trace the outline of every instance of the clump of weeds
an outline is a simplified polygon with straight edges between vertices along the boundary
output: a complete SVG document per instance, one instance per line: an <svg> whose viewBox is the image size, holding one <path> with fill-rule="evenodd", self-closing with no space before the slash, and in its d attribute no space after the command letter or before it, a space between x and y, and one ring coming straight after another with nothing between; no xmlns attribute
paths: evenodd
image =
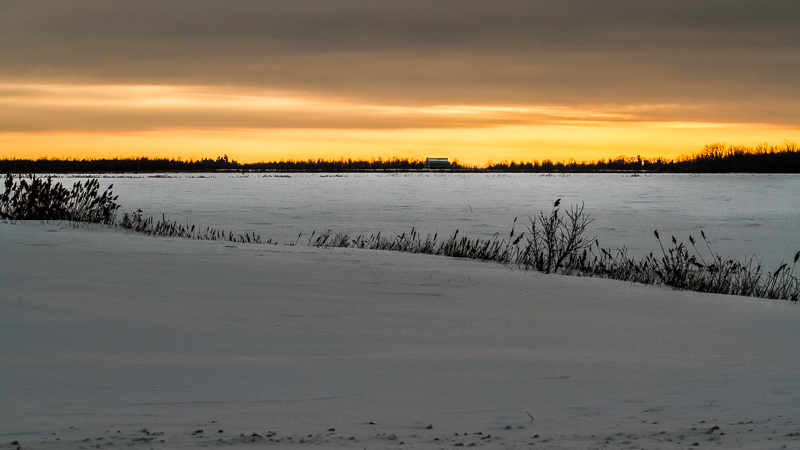
<svg viewBox="0 0 800 450"><path fill-rule="evenodd" d="M7 174L4 182L5 190L0 199L0 219L8 221L25 220L86 222L112 225L115 221L116 213L119 207L116 203L117 197L111 191L113 184L104 192L99 192L100 183L97 179L87 180L85 184L79 182L75 183L71 190L58 183L53 183L51 176L45 179L34 176L28 179Z"/></svg>

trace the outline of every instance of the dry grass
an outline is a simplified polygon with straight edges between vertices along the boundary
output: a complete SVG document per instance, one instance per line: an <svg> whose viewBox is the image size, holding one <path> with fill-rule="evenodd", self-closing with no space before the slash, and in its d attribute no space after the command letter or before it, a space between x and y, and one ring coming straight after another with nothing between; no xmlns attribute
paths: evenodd
<svg viewBox="0 0 800 450"><path fill-rule="evenodd" d="M138 210L133 213L125 213L120 221L116 225L123 228L153 236L161 236L187 238L191 239L260 244L275 244L272 240L262 241L260 236L254 233L235 234L230 231L226 233L224 230L211 228L200 229L194 225L180 224L176 221L168 221L163 214L161 221L154 221L153 217L143 215L142 210Z"/></svg>
<svg viewBox="0 0 800 450"><path fill-rule="evenodd" d="M84 184L77 182L70 191L60 183L53 183L52 178L43 179L32 176L30 181L21 177L17 179L9 173L5 179L5 191L0 199L0 220L38 220L47 221L51 220L113 224L119 207L116 203L117 198L111 191L113 184L100 195L99 191L99 180L91 179Z"/></svg>
<svg viewBox="0 0 800 450"><path fill-rule="evenodd" d="M672 235L670 247L665 248L656 230L654 234L662 251L660 256L651 254L639 260L629 257L623 249L613 253L602 248L599 255L592 254L592 260L587 259L575 269L576 274L596 276L647 284L658 284L670 286L676 289L797 301L800 290L800 283L794 272L800 253L796 253L791 264L783 263L774 271L764 270L755 256L744 262L731 259L724 259L712 250L704 232L700 231L706 252L697 248L697 242L691 235L689 239L692 251Z"/></svg>
<svg viewBox="0 0 800 450"><path fill-rule="evenodd" d="M653 232L661 249L661 255L651 254L639 260L629 256L625 248L614 250L601 248L596 237L586 238L585 233L592 220L582 204L572 206L563 211L558 199L549 214L542 212L530 219L527 231L517 234L515 218L508 236L495 235L489 239L471 239L456 232L440 242L438 234L422 237L413 227L410 233L386 238L381 234L351 238L348 234L335 234L329 230L316 237L314 232L306 245L324 248L340 247L408 252L489 261L547 273L608 278L646 284L666 285L676 289L797 301L800 294L800 283L794 273L800 254L796 253L791 264L783 263L774 271L764 270L756 258L743 262L723 258L713 252L704 232L700 232L705 246L703 251L697 248L697 241L690 235L691 250L672 235L669 247L664 247L658 232ZM111 191L112 185L100 195L98 179L92 179L83 184L79 182L70 190L48 178L15 179L10 173L5 180L6 189L0 200L0 220L56 220L97 223L120 227L149 235L260 244L276 244L271 239L264 241L254 233L235 234L218 229L207 228L203 229L169 220L164 216L159 222L137 210L116 220L117 198Z"/></svg>
<svg viewBox="0 0 800 450"><path fill-rule="evenodd" d="M669 247L665 248L657 231L653 232L662 250L660 257L652 254L638 260L628 255L626 248L614 250L602 249L596 237L588 238L583 235L592 220L584 210L584 205L574 205L562 213L560 201L556 201L550 213L541 212L531 220L526 232L515 234L516 218L508 236L501 238L498 233L488 240L474 239L459 235L458 229L450 238L440 241L437 235L422 237L413 228L410 233L392 237L384 237L380 233L366 237L362 235L353 238L345 234L333 234L330 230L310 240L307 245L326 248L340 247L408 252L483 260L549 273L579 276L591 276L639 283L670 286L674 289L797 301L800 293L800 283L794 272L800 253L796 254L792 264L784 263L774 271L763 270L754 257L744 263L731 259L725 260L712 251L705 234L701 232L707 251L705 256L697 248L693 237L689 237L693 252L673 236Z"/></svg>

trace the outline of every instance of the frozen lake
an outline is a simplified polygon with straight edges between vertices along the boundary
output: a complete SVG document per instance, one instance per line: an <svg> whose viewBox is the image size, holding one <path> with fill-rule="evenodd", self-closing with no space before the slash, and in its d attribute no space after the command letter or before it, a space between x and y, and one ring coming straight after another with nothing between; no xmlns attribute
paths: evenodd
<svg viewBox="0 0 800 450"><path fill-rule="evenodd" d="M353 235L378 233L399 234L415 228L422 234L451 235L457 228L463 236L488 238L495 233L507 234L515 217L519 217L517 231L523 231L531 216L542 210L549 211L554 200L560 198L565 206L583 202L594 220L588 232L597 236L602 246L616 249L625 246L637 257L659 249L652 230L669 239L670 234L687 243L690 234L698 238L702 229L710 239L715 253L738 259L757 254L769 268L792 258L800 246L800 178L796 175L705 175L553 174L439 174L426 173L358 174L231 174L109 175L101 181L104 188L112 182L124 212L141 208L146 213L201 226L241 232L250 231L283 243L294 242L302 232L301 242L306 242L311 233L327 230ZM69 176L60 180L69 186L76 180Z"/></svg>

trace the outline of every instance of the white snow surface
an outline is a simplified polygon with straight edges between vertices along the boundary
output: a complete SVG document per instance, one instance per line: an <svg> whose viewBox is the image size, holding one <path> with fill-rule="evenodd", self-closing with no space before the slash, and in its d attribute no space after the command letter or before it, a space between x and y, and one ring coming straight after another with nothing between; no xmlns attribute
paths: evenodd
<svg viewBox="0 0 800 450"><path fill-rule="evenodd" d="M800 247L800 176L793 174L763 175L746 174L700 175L563 174L409 173L293 174L217 174L141 174L101 175L103 189L112 183L124 212L141 208L147 214L201 227L220 228L238 233L252 232L281 243L298 241L303 244L311 234L331 230L335 233L397 235L410 232L413 226L423 236L436 233L441 237L451 236L458 228L461 236L487 239L496 233L507 237L517 216L516 233L522 232L539 211L549 212L555 200L561 197L564 207L582 204L594 220L586 233L597 238L605 249L628 247L630 256L639 258L651 252L661 253L652 231L658 230L667 245L672 235L689 246L689 235L699 240L701 229L709 237L713 251L723 257L743 261L755 255L772 271L784 261L790 261ZM68 186L88 175L66 176L57 179ZM699 249L709 256L703 244Z"/></svg>
<svg viewBox="0 0 800 450"><path fill-rule="evenodd" d="M735 448L758 449L800 448L800 307L792 302L694 293L606 280L525 272L496 264L449 258L376 251L242 244L149 237L105 227L30 223L0 223L0 440L0 448L44 449L113 448L173 449L205 446L323 448L443 448L481 446L488 448Z"/></svg>

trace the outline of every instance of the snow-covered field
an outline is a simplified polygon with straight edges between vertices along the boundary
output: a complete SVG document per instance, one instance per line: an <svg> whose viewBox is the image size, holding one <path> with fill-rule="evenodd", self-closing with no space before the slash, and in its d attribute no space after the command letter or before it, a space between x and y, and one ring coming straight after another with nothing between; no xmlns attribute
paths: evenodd
<svg viewBox="0 0 800 450"><path fill-rule="evenodd" d="M489 238L495 233L506 235L518 216L517 232L524 231L529 217L543 210L547 213L559 197L565 206L583 202L595 221L588 231L597 237L603 247L615 249L625 246L637 257L659 249L652 231L657 229L663 237L672 235L688 244L689 234L698 239L702 229L711 240L715 253L741 260L755 254L764 259L765 266L774 268L800 251L800 175L667 175L579 174L574 175L397 173L393 174L214 174L190 175L114 175L101 179L102 189L112 183L125 212L141 208L146 213L204 227L217 227L241 233L247 230L281 243L295 242L301 232L305 243L312 232L331 231L353 235L378 233L401 234L415 228L422 234L450 235L458 228L462 236ZM70 187L78 178L66 177L58 180Z"/></svg>
<svg viewBox="0 0 800 450"><path fill-rule="evenodd" d="M483 446L490 448L726 448L775 449L800 447L800 307L790 302L682 292L612 281L523 272L496 264L401 253L240 244L151 237L95 226L0 222L0 448L185 448L216 445L342 448L441 448ZM569 203L585 200L604 233L625 238L640 231L651 235L650 222L665 220L682 230L704 227L721 248L728 237L743 252L750 240L787 260L798 245L798 177L682 177L697 194L675 193L679 184L668 177L652 177L655 188L648 188L647 178L600 177L611 189L599 193L594 177L554 179L558 189L536 178L486 176L481 184L464 177L444 178L453 192L446 194L436 177L371 176L323 179L319 176L231 179L111 179L124 207L188 218L190 223L229 227L222 220L241 214L285 225L286 236L313 229L399 231L420 222L423 233L455 229L493 232L527 210L548 208L553 196ZM637 204L625 182L648 194ZM652 196L683 197L658 206ZM510 195L530 182L525 198ZM620 196L631 205L617 205L612 197ZM727 207L713 205L728 194ZM379 189L396 181L403 188ZM781 190L792 195L766 198ZM296 212L285 197L295 196Z"/></svg>

